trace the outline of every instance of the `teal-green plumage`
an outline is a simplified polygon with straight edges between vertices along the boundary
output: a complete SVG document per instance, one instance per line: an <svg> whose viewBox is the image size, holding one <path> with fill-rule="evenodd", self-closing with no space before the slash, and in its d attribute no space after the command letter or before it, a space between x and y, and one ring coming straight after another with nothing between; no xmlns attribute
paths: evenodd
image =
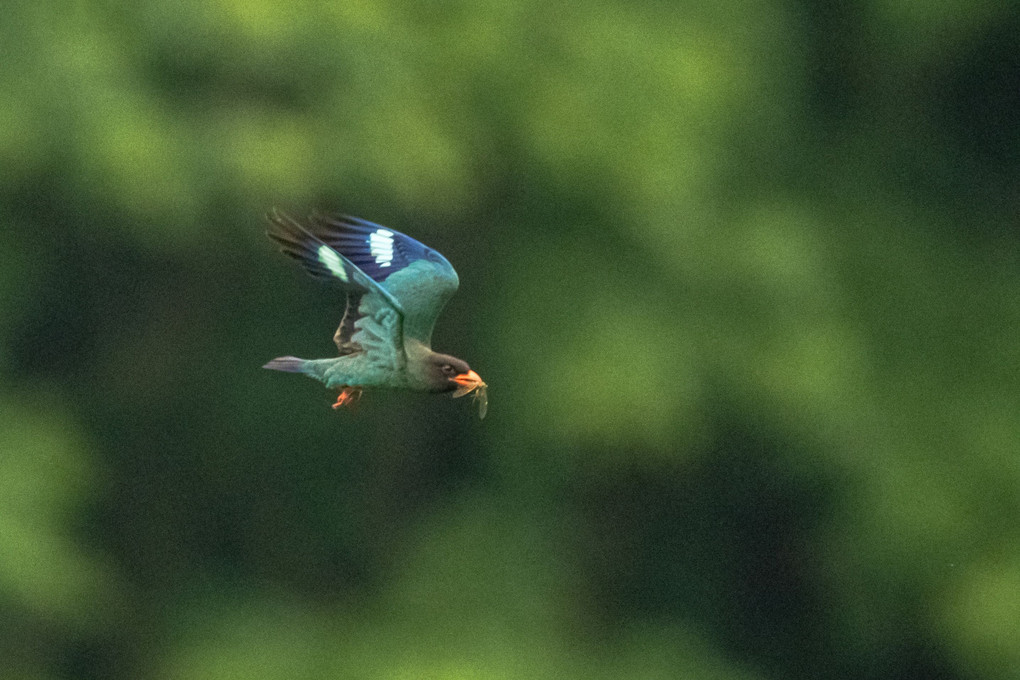
<svg viewBox="0 0 1020 680"><path fill-rule="evenodd" d="M334 358L310 360L287 356L271 360L264 368L305 374L343 391L334 407L350 402L361 389L381 387L436 392L453 391L455 397L474 391L481 404L480 413L485 416L486 385L465 361L431 350L431 333L440 312L458 288L459 280L451 264L436 251L399 232L356 218L312 215L306 227L278 211L271 214L268 236L280 244L282 252L298 260L312 276L340 285L347 297L345 312L334 337L340 355Z"/></svg>

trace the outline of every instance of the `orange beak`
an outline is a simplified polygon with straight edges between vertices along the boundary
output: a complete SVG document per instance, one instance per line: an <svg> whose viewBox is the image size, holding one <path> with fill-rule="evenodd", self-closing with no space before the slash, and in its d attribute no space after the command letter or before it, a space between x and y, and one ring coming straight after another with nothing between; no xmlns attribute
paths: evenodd
<svg viewBox="0 0 1020 680"><path fill-rule="evenodd" d="M452 380L459 386L453 396L455 398L463 396L480 387L484 387L485 383L475 371L469 369L469 371L453 377Z"/></svg>

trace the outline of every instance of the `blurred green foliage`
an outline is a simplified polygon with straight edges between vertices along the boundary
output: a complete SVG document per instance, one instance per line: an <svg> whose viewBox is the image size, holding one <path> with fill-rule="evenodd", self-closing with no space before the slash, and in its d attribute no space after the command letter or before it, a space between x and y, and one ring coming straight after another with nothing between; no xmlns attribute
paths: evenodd
<svg viewBox="0 0 1020 680"><path fill-rule="evenodd" d="M774 0L560 4L532 0L338 3L241 0L116 3L11 2L0 25L0 231L0 676L41 680L69 678L691 678L1014 679L1020 666L1020 230L1020 11L1015 3ZM460 271L462 289L438 324L435 346L466 358L491 384L490 418L479 424L469 404L418 395L367 394L358 413L334 413L316 384L259 369L274 355L327 356L341 301L281 258L262 235L261 215L273 205L295 212L338 209L402 229L443 251Z"/></svg>

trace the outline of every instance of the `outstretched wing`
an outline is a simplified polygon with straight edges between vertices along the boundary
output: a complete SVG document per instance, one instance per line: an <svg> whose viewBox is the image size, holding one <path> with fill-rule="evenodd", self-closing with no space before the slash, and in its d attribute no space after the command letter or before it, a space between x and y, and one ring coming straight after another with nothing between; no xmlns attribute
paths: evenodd
<svg viewBox="0 0 1020 680"><path fill-rule="evenodd" d="M333 217L313 214L309 230L317 239L335 250L392 295L403 309L403 328L405 335L430 345L431 332L442 309L458 288L459 279L453 267L440 253L410 237L372 222L349 216Z"/></svg>
<svg viewBox="0 0 1020 680"><path fill-rule="evenodd" d="M347 291L347 301L344 316L334 338L341 355L365 351L373 363L397 369L403 366L405 359L403 344L404 308L394 296L329 244L285 214L275 211L268 216L271 225L266 234L279 244L282 252L300 262L304 269L317 278L338 283Z"/></svg>

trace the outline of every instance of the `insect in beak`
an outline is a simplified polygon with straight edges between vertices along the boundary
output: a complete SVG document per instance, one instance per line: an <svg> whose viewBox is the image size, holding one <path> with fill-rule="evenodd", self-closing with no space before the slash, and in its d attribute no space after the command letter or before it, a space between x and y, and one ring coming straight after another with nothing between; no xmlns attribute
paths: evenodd
<svg viewBox="0 0 1020 680"><path fill-rule="evenodd" d="M454 393L453 398L461 397L473 392L473 396L479 405L479 415L480 419L485 417L487 410L487 385L474 370L469 370L468 372L460 374L452 378L452 381L456 383L458 387Z"/></svg>

